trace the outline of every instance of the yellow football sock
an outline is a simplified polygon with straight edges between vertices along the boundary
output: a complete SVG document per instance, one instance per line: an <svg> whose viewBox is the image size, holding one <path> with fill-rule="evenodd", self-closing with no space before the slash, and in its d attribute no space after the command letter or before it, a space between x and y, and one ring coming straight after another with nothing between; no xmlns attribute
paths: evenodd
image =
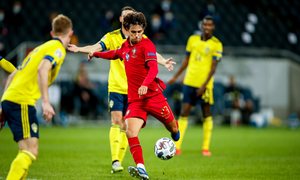
<svg viewBox="0 0 300 180"><path fill-rule="evenodd" d="M205 118L203 124L203 141L202 150L209 150L211 138L213 126L213 121L212 116L209 116Z"/></svg>
<svg viewBox="0 0 300 180"><path fill-rule="evenodd" d="M177 149L181 149L181 147L185 133L186 130L188 126L188 117L186 117L180 116L178 120L178 124L180 133L180 139L176 142L175 143Z"/></svg>
<svg viewBox="0 0 300 180"><path fill-rule="evenodd" d="M36 158L32 153L28 151L22 150L22 152L21 150L13 161L10 168L9 172L7 176L7 180L14 180L25 179L28 173L29 168L32 163L32 161L36 159Z"/></svg>
<svg viewBox="0 0 300 180"><path fill-rule="evenodd" d="M128 145L128 141L127 139L126 132L124 130L121 130L120 135L120 142L119 157L118 155L120 163L122 163L123 160L125 156Z"/></svg>
<svg viewBox="0 0 300 180"><path fill-rule="evenodd" d="M116 124L112 124L112 126L111 126L109 135L110 143L111 153L112 161L119 160L118 153L119 155L120 143L120 126Z"/></svg>

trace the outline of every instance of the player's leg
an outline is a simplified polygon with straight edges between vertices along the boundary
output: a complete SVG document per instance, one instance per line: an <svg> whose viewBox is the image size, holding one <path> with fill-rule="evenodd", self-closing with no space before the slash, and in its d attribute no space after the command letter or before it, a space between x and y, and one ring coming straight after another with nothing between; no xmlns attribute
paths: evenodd
<svg viewBox="0 0 300 180"><path fill-rule="evenodd" d="M210 104L208 103L203 103L202 106L202 110L204 119L203 124L203 137L202 154L204 156L211 156L210 147L211 138L213 126L213 120L210 108L211 108Z"/></svg>
<svg viewBox="0 0 300 180"><path fill-rule="evenodd" d="M145 126L147 117L147 112L142 108L145 106L143 102L134 102L129 104L125 117L126 129L126 133L130 150L131 153L137 167L131 166L128 167L128 172L129 172L131 176L140 178L141 179L149 179L149 177L146 171L144 164L143 154L141 145L139 141L138 135L141 128Z"/></svg>
<svg viewBox="0 0 300 180"><path fill-rule="evenodd" d="M7 176L7 180L24 179L26 179L28 172L29 168L34 160L36 160L36 158L38 154L38 139L36 138L27 138L29 139L24 139L19 141L18 143L19 147L19 151L16 157L11 164L10 169Z"/></svg>
<svg viewBox="0 0 300 180"><path fill-rule="evenodd" d="M179 130L181 134L179 135L181 136L179 140L180 141L175 142L176 148L176 154L179 155L181 154L181 148L182 144L185 134L186 131L188 127L188 117L193 106L191 104L187 103L183 103L181 113L179 118L178 121Z"/></svg>
<svg viewBox="0 0 300 180"><path fill-rule="evenodd" d="M122 95L117 93L109 93L109 108L111 115L111 125L109 133L110 146L111 150L112 166L112 173L123 171L124 168L121 165L121 163L119 158L119 154L121 141L121 130L124 126L123 115L122 108L123 110L123 104Z"/></svg>
<svg viewBox="0 0 300 180"><path fill-rule="evenodd" d="M147 173L145 168L144 163L142 148L139 141L138 134L144 124L144 120L139 118L127 118L126 121L127 128L126 132L128 140L129 148L130 146L130 151L135 162L136 166L137 167L130 166L129 165L128 170L131 176L136 177L138 177L142 179L149 179L149 177Z"/></svg>
<svg viewBox="0 0 300 180"><path fill-rule="evenodd" d="M11 164L10 169L7 176L7 179L25 179L28 173L29 168L34 160L35 160L38 154L38 144L39 130L38 123L36 115L36 111L34 107L26 105L21 105L7 101L3 101L2 106L4 115L13 134L14 139L18 144L19 148L19 152L16 157Z"/></svg>
<svg viewBox="0 0 300 180"><path fill-rule="evenodd" d="M146 111L153 116L165 125L166 129L171 133L171 136L174 141L178 141L180 138L180 132L178 127L178 123L175 119L174 115L166 99L163 95L164 94L161 94L154 97L152 97L152 99L147 101L147 103L145 106Z"/></svg>
<svg viewBox="0 0 300 180"><path fill-rule="evenodd" d="M128 145L128 142L126 134L126 127L125 123L124 116L127 110L128 104L128 100L126 99L128 99L127 95L123 95L123 112L122 110L123 114L122 123L120 134L120 144L118 157L121 164L124 159Z"/></svg>
<svg viewBox="0 0 300 180"><path fill-rule="evenodd" d="M188 117L192 108L196 103L197 99L197 94L196 92L197 88L192 87L185 85L183 87L183 100L182 104L181 113L178 119L179 130L181 134L181 139L180 137L179 141L175 142L176 146L176 154L179 155L181 154L181 148L185 133L188 127Z"/></svg>

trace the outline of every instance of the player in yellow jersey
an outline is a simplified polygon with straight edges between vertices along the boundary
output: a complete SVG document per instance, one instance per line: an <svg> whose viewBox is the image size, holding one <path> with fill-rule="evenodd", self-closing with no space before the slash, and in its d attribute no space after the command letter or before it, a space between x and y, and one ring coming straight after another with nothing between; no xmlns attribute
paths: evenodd
<svg viewBox="0 0 300 180"><path fill-rule="evenodd" d="M183 104L180 116L178 120L181 136L180 140L176 142L177 154L179 155L181 152L181 146L185 132L187 128L188 124L188 116L190 113L192 107L196 105L197 102L201 103L202 111L204 119L203 124L203 135L202 156L210 156L211 154L210 149L209 151L213 124L212 113L211 115L210 106L214 103L213 94L213 84L214 80L213 76L216 70L217 64L221 60L222 56L223 47L221 42L217 38L213 36L213 32L215 28L214 22L212 16L206 16L203 20L201 25L202 31L202 35L193 35L189 37L186 48L187 55L181 66L177 72L171 80L167 83L173 84L183 71L187 68L187 69L183 83L183 93L184 95L183 100Z"/></svg>
<svg viewBox="0 0 300 180"><path fill-rule="evenodd" d="M7 176L7 180L17 180L26 178L29 168L33 161L37 159L38 151L39 125L36 115L35 103L41 96L42 100L43 117L48 123L55 114L55 112L49 101L48 87L56 78L66 55L66 48L69 43L73 33L71 20L67 17L63 15L58 15L52 22L52 27L51 36L54 38L37 47L25 58L20 67L9 76L1 102L4 117L12 131L14 140L18 143L19 151L16 157L11 164L9 172Z"/></svg>
<svg viewBox="0 0 300 180"><path fill-rule="evenodd" d="M109 108L111 115L111 120L112 124L110 130L109 136L111 149L112 165L112 173L123 171L123 168L121 164L123 159L125 155L128 144L126 136L125 127L123 120L127 107L127 80L125 71L124 62L120 60L116 60L114 61L110 61L110 67L108 81L109 103ZM122 7L121 14L119 20L122 26L121 28L108 33L104 35L100 41L93 45L86 46L82 47L78 47L72 44L69 45L68 50L75 52L88 53L92 52L110 50L118 49L126 39L129 34L123 26L123 18L129 13L136 12L133 8L128 6ZM165 60L162 56L158 54L158 62L166 67L168 70L172 70L174 62L170 59Z"/></svg>
<svg viewBox="0 0 300 180"><path fill-rule="evenodd" d="M15 70L17 69L13 66L15 65L13 65L7 60L1 56L0 57L0 67L4 69L6 72L11 73Z"/></svg>

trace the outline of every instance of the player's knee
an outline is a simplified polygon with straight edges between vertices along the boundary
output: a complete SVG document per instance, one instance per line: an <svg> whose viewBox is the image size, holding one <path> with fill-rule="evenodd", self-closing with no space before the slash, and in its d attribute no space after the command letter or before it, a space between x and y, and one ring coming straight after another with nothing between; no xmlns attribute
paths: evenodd
<svg viewBox="0 0 300 180"><path fill-rule="evenodd" d="M138 134L139 133L131 129L127 129L126 132L126 134L127 138L136 137Z"/></svg>
<svg viewBox="0 0 300 180"><path fill-rule="evenodd" d="M189 115L190 111L188 110L182 110L181 114L179 115L182 116L187 117Z"/></svg>
<svg viewBox="0 0 300 180"><path fill-rule="evenodd" d="M112 120L112 124L116 124L120 126L120 127L123 126L122 117L113 117Z"/></svg>

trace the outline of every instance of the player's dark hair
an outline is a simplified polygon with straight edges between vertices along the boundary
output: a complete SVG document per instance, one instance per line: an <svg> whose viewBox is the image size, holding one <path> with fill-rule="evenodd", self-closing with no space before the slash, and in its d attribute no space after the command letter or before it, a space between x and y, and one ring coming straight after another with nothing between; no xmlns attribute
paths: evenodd
<svg viewBox="0 0 300 180"><path fill-rule="evenodd" d="M205 20L211 20L214 24L214 19L211 15L207 15L203 18L203 22Z"/></svg>
<svg viewBox="0 0 300 180"><path fill-rule="evenodd" d="M135 12L136 12L136 10L130 6L124 6L121 10L121 12L128 10Z"/></svg>
<svg viewBox="0 0 300 180"><path fill-rule="evenodd" d="M146 28L147 24L146 19L143 13L139 12L133 12L135 13L131 13L127 15L126 16L124 19L123 25L126 30L129 30L130 26L133 25L139 25L144 29Z"/></svg>

